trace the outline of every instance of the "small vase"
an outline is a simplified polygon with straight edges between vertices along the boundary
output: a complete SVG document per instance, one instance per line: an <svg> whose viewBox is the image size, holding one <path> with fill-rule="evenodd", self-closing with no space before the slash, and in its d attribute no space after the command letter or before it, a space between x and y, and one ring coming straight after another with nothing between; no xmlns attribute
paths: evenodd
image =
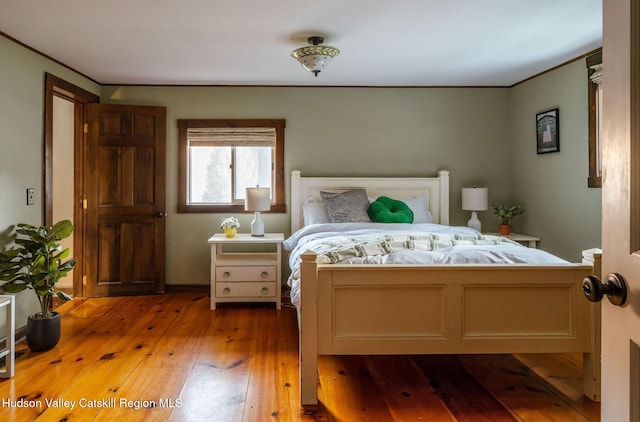
<svg viewBox="0 0 640 422"><path fill-rule="evenodd" d="M500 227L500 234L503 236L507 236L510 234L510 230L511 226L507 224L501 224Z"/></svg>
<svg viewBox="0 0 640 422"><path fill-rule="evenodd" d="M230 228L224 228L224 233L227 238L232 238L236 236L237 232L237 228L236 227L232 227Z"/></svg>

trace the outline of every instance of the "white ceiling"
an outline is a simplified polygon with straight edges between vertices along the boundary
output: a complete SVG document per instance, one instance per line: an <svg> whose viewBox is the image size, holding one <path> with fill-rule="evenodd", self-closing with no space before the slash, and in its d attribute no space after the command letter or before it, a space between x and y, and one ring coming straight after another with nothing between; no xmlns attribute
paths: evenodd
<svg viewBox="0 0 640 422"><path fill-rule="evenodd" d="M0 31L7 35L103 84L256 85L404 86L509 86L602 46L602 0L288 0L0 0ZM306 45L307 36L325 35L325 43L342 51L316 78L290 57L291 50Z"/></svg>

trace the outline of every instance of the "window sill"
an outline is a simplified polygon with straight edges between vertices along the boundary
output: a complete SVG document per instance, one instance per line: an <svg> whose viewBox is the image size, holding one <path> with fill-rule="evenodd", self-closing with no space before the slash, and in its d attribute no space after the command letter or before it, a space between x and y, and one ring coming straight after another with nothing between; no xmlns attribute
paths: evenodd
<svg viewBox="0 0 640 422"><path fill-rule="evenodd" d="M250 211L245 211L244 205L192 205L178 204L178 213L253 213ZM262 213L286 213L286 204L276 204L271 206L271 210Z"/></svg>

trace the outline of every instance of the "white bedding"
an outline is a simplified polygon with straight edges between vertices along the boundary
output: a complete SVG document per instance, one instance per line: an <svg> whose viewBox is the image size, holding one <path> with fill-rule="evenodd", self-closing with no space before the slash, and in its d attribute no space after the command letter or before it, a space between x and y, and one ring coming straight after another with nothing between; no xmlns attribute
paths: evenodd
<svg viewBox="0 0 640 422"><path fill-rule="evenodd" d="M564 264L568 262L543 251L526 247L502 237L483 235L472 228L427 224L341 223L329 223L305 226L291 235L283 244L284 249L288 251L291 274L287 282L291 289L291 300L297 307L299 303L299 278L300 254L308 250L318 253L318 262L329 263L336 260L335 256L351 256L337 262L341 264L413 264L418 265L441 264ZM393 253L376 252L375 244L382 243L387 239L391 240ZM349 248L354 245L359 245L359 256L352 256ZM404 238L411 239L411 246L406 246L400 240ZM430 243L426 239L437 239Z"/></svg>

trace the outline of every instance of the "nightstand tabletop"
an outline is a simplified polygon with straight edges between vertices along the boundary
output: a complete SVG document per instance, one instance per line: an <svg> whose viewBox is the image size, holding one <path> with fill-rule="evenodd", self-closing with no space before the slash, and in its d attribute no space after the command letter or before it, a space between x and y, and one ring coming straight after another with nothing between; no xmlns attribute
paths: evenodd
<svg viewBox="0 0 640 422"><path fill-rule="evenodd" d="M230 238L225 236L224 233L217 233L210 237L207 243L276 243L284 241L284 233L265 233L264 236L253 236L249 233L239 233L235 236Z"/></svg>

